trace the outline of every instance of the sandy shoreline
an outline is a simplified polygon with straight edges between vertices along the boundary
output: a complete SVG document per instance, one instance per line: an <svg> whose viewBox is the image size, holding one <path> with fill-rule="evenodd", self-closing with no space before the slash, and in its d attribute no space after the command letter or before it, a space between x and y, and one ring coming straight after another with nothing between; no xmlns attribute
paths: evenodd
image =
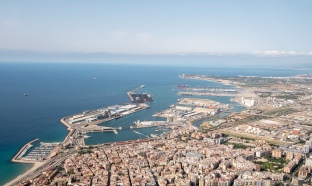
<svg viewBox="0 0 312 186"><path fill-rule="evenodd" d="M19 179L34 171L46 162L31 162L15 160L16 155L19 153L19 151L12 159L11 161L17 163L26 163L30 164L30 163L34 165L28 170L12 180L5 184L5 186L7 186L11 185ZM59 121L66 126L68 131L70 132L66 135L66 136L64 140L64 141L68 138L72 131L72 128L65 122L65 118L68 118L66 117L63 118Z"/></svg>
<svg viewBox="0 0 312 186"><path fill-rule="evenodd" d="M42 164L43 166L44 162L37 162L32 164L34 165L28 170L14 179L4 185L4 186L8 186L13 184L13 183L17 181L21 178L27 175L27 174L31 173L41 166Z"/></svg>

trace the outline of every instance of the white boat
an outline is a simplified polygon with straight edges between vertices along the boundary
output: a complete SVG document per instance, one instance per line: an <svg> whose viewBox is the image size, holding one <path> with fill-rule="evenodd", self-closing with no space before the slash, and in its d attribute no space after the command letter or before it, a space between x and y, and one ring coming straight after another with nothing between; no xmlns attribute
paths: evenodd
<svg viewBox="0 0 312 186"><path fill-rule="evenodd" d="M84 135L84 138L90 138L90 136L86 135Z"/></svg>

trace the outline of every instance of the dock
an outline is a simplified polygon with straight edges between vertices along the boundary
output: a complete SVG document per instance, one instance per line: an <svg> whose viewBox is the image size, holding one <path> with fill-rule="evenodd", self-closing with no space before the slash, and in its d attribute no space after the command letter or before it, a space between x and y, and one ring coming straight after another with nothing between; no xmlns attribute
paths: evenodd
<svg viewBox="0 0 312 186"><path fill-rule="evenodd" d="M45 160L51 153L55 148L55 147L59 145L59 143L48 143L40 142L40 146L37 147L33 149L25 156L20 158L20 160L26 161L29 162L41 162Z"/></svg>
<svg viewBox="0 0 312 186"><path fill-rule="evenodd" d="M122 130L122 127L109 127L105 126L91 125L87 125L89 126L82 127L80 128L82 133L93 132L101 132L116 131L117 134L117 130Z"/></svg>
<svg viewBox="0 0 312 186"><path fill-rule="evenodd" d="M101 128L103 127L96 129L91 129L84 132L111 132L111 131L115 133L116 134L118 134L118 131L116 130L122 130L122 128L120 127L116 128L110 127Z"/></svg>
<svg viewBox="0 0 312 186"><path fill-rule="evenodd" d="M234 93L220 92L210 92L194 91L180 91L179 90L178 95L185 96L221 96L230 97L234 97L238 94Z"/></svg>
<svg viewBox="0 0 312 186"><path fill-rule="evenodd" d="M141 85L141 86L127 92L128 97L130 98L131 102L134 102L134 99L131 95L135 93L135 91L139 90L140 89L145 87L145 85Z"/></svg>
<svg viewBox="0 0 312 186"><path fill-rule="evenodd" d="M145 85L141 85L141 86L136 88L132 90L127 92L127 94L130 99L132 103L139 103L152 102L153 100L151 95L149 94L144 93L142 94L135 93L136 90L137 92L137 90L145 87Z"/></svg>
<svg viewBox="0 0 312 186"><path fill-rule="evenodd" d="M161 126L167 126L168 124L167 122L163 121L142 121L142 122L138 120L135 122L133 123L137 126L130 126L131 129L140 128L156 127Z"/></svg>

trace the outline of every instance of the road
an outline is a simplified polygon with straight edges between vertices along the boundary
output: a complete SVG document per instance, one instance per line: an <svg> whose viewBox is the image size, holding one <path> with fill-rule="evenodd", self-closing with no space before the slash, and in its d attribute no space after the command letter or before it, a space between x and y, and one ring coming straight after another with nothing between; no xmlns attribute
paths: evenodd
<svg viewBox="0 0 312 186"><path fill-rule="evenodd" d="M76 151L72 150L65 154L64 154L51 158L50 159L45 161L42 165L33 171L25 175L20 177L16 180L13 182L11 182L4 185L6 186L11 186L16 185L26 180L28 180L32 179L36 177L46 170L51 167L58 166L62 164L62 162L75 152Z"/></svg>

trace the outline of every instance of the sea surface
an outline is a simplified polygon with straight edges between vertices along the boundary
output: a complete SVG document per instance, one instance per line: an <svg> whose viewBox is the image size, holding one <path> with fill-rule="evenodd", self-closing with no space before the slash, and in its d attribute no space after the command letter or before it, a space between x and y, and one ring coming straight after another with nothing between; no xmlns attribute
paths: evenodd
<svg viewBox="0 0 312 186"><path fill-rule="evenodd" d="M145 129L135 129L142 134L134 133L129 127L137 120L162 120L151 116L155 113L166 109L180 98L177 94L176 84L186 84L192 86L203 86L230 87L218 83L206 81L181 79L177 76L182 73L193 74L204 74L226 76L242 75L251 76L290 76L308 72L297 70L280 69L218 68L164 67L160 66L144 65L81 64L40 63L0 63L0 186L31 168L32 164L12 163L10 160L24 144L38 137L41 142L59 142L63 141L68 132L65 126L60 123L61 118L68 115L80 113L85 110L95 109L119 103L129 102L126 92L144 84L147 86L139 91L152 94L154 101L150 104L151 108L102 124L106 126L120 126L124 128L117 135L111 132L97 133L89 133L90 138L85 139L87 145L100 143L143 138L153 133L158 133L155 128ZM229 97L215 97L207 97L223 103L228 103ZM236 104L233 111L240 111L242 107Z"/></svg>

